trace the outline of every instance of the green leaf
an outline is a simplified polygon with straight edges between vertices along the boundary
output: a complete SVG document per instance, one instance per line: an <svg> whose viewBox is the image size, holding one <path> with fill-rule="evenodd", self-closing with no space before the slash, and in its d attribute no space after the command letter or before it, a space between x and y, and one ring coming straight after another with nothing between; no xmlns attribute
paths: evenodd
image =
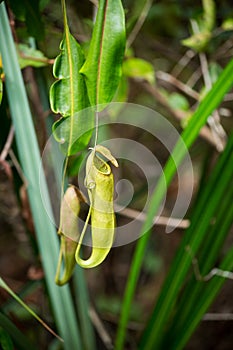
<svg viewBox="0 0 233 350"><path fill-rule="evenodd" d="M227 18L227 19L223 21L222 26L221 24L222 29L228 31L233 30L233 18Z"/></svg>
<svg viewBox="0 0 233 350"><path fill-rule="evenodd" d="M84 152L79 153L73 156L69 157L69 159L67 171L67 178L77 176L80 171L82 168L83 163L87 155L87 152L84 151Z"/></svg>
<svg viewBox="0 0 233 350"><path fill-rule="evenodd" d="M25 304L23 300L18 297L13 291L5 282L1 277L0 279L0 287L4 289L7 292L30 314L46 329L52 334L56 337L61 341L63 342L63 339L56 334L38 315L26 304Z"/></svg>
<svg viewBox="0 0 233 350"><path fill-rule="evenodd" d="M80 113L76 119L76 117L79 111L83 110L89 106L89 102L83 75L79 73L79 71L84 61L84 55L81 47L70 33L67 22L65 6L63 6L64 16L64 36L60 46L61 53L56 59L54 63L53 72L54 76L58 79L50 88L50 102L52 110L56 113L60 113L64 117L69 117L69 120L63 123L63 118L56 122L53 127L54 135L57 140L62 140L67 143L67 154L70 155L86 147L91 137L91 129L94 123L94 114L87 113ZM77 141L83 134L83 127L87 131L80 141L80 145ZM85 116L85 120L81 119Z"/></svg>
<svg viewBox="0 0 233 350"><path fill-rule="evenodd" d="M1 349L4 350L13 350L14 348L12 341L8 333L1 327L0 328L0 341Z"/></svg>
<svg viewBox="0 0 233 350"><path fill-rule="evenodd" d="M185 96L181 95L183 94L175 93L171 93L168 97L168 102L171 107L176 110L179 110L188 111L190 106L189 107L189 103Z"/></svg>
<svg viewBox="0 0 233 350"><path fill-rule="evenodd" d="M197 51L197 52L201 52L205 49L211 38L211 33L208 31L203 31L203 32L195 34L188 38L181 41L183 45L191 48Z"/></svg>
<svg viewBox="0 0 233 350"><path fill-rule="evenodd" d="M215 2L212 0L202 0L203 10L203 19L202 17L198 24L199 30L199 32L193 34L193 35L186 39L182 40L182 44L195 50L198 52L201 52L205 50L212 36L212 32L214 28L215 24L216 11L215 10Z"/></svg>
<svg viewBox="0 0 233 350"><path fill-rule="evenodd" d="M125 24L124 11L120 0L100 0L96 21L94 28L87 59L80 71L85 76L89 99L93 106L110 102L115 94L121 77L122 63L125 47ZM103 106L98 108L103 110Z"/></svg>
<svg viewBox="0 0 233 350"><path fill-rule="evenodd" d="M147 61L139 58L134 58L134 57L128 59L124 61L123 66L123 71L124 75L125 75L132 78L136 78L142 80L142 79L147 81L154 86L155 82L155 74L153 65Z"/></svg>
<svg viewBox="0 0 233 350"><path fill-rule="evenodd" d="M215 1L213 0L202 0L204 13L203 16L203 26L205 29L206 30L211 32L214 28L215 24L216 11L215 6Z"/></svg>
<svg viewBox="0 0 233 350"><path fill-rule="evenodd" d="M23 44L19 44L15 47L17 48L19 63L21 68L28 67L26 66L38 67L42 67L48 65L51 61L46 57L44 55L41 51L28 46L29 45Z"/></svg>
<svg viewBox="0 0 233 350"><path fill-rule="evenodd" d="M61 144L61 148L64 154L72 155L80 151L84 150L87 146L90 140L94 127L94 114L92 109L89 108L80 112L75 114L74 118L68 117L70 118L61 118L53 124L53 135L56 140ZM72 128L72 133L70 132Z"/></svg>
<svg viewBox="0 0 233 350"><path fill-rule="evenodd" d="M60 113L64 117L69 117L81 110L86 108L89 104L83 77L79 72L79 70L83 64L84 60L84 56L81 47L70 33L67 26L65 29L64 37L60 45L61 52L54 62L53 71L54 77L58 79L51 87L50 92L50 101L51 107L54 113Z"/></svg>
<svg viewBox="0 0 233 350"><path fill-rule="evenodd" d="M114 102L126 102L127 100L129 87L128 80L124 75L122 75L118 88L114 97Z"/></svg>
<svg viewBox="0 0 233 350"><path fill-rule="evenodd" d="M214 84L217 80L221 73L223 69L222 68L219 64L215 62L211 62L209 65L209 72L212 83Z"/></svg>

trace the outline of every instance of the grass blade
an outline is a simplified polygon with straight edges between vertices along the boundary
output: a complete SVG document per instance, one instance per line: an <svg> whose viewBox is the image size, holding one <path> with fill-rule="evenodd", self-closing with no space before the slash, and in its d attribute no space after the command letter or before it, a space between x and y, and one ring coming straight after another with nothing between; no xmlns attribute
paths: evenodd
<svg viewBox="0 0 233 350"><path fill-rule="evenodd" d="M84 271L80 266L76 266L74 277L74 291L76 299L77 311L80 323L80 329L82 336L84 346L85 350L92 350L96 349L95 339L93 327L90 318L89 314L90 306L89 300L88 291L85 279Z"/></svg>
<svg viewBox="0 0 233 350"><path fill-rule="evenodd" d="M233 61L232 59L225 68L212 88L203 100L192 117L188 125L182 134L166 164L164 171L164 176L168 187L176 171L176 169L181 163L184 158L188 148L190 147L198 136L200 129L206 122L209 116L219 105L225 95L233 85ZM141 233L144 234L137 244L130 271L123 301L122 309L116 341L116 349L119 350L123 348L126 333L126 329L129 318L130 310L132 301L144 256L145 251L150 235L148 231L152 224L154 215L155 215L166 192L166 188L164 185L164 180L162 176L158 182L156 189L152 195L147 217L142 229Z"/></svg>
<svg viewBox="0 0 233 350"><path fill-rule="evenodd" d="M176 334L174 329L173 331L175 335L173 345L177 349L183 349L185 345L194 331L198 324L218 293L225 282L225 279L222 277L213 277L211 281L207 282L199 282L195 281L195 289L192 285L192 294L189 294L190 298L189 302L190 306L187 305L191 311L188 316L184 321L181 330L176 332ZM230 228L232 224L233 217L233 213L232 196L231 199L231 206L229 206L229 210L224 216L224 220L220 222L224 225L218 230L218 234L221 236L228 233ZM233 267L231 259L229 264L225 264L224 270L231 271ZM232 255L230 251L226 258L230 255L232 259ZM168 335L168 339L172 340L172 336ZM174 324L176 324L176 320L174 320ZM184 329L184 324L185 326L185 332Z"/></svg>
<svg viewBox="0 0 233 350"><path fill-rule="evenodd" d="M58 329L65 342L64 349L82 349L80 341L79 331L69 288L66 286L62 288L57 287L54 282L56 261L58 254L58 241L55 229L46 212L42 202L39 183L40 156L33 124L23 81L11 32L4 3L0 3L0 50L2 57L6 81L6 86L12 118L14 123L17 145L22 166L27 182L27 187L29 199L35 225L38 243L40 251L48 289ZM48 203L50 201L47 190L45 178L41 177L42 184L45 191L44 195Z"/></svg>
<svg viewBox="0 0 233 350"><path fill-rule="evenodd" d="M4 279L0 278L0 287L4 289L25 309L46 329L53 335L58 339L63 342L62 338L61 338L43 321L28 305L24 303L22 299L17 296L12 290L3 280Z"/></svg>
<svg viewBox="0 0 233 350"><path fill-rule="evenodd" d="M159 349L164 339L164 334L166 326L170 321L171 314L176 301L192 263L193 254L195 257L199 248L208 231L213 216L225 195L231 181L233 174L233 170L232 166L229 172L229 166L233 161L233 135L228 143L227 147L219 162L221 166L216 167L211 179L216 179L216 174L218 174L220 167L222 172L219 180L218 187L215 181L211 181L211 186L208 187L202 197L206 199L206 203L201 197L199 202L196 206L196 212L202 212L202 216L199 215L199 219L192 221L192 224L186 233L173 263L172 267L166 280L150 321L144 334L142 339L141 346L142 348L151 349L157 348ZM185 321L185 326L180 333L184 332L188 327ZM190 247L191 254L185 249L187 245ZM176 323L180 322L174 319L174 328L176 328ZM206 196L208 192L212 192L212 196ZM225 162L225 167L222 167L223 159ZM193 217L197 217L196 213L194 213ZM200 294L197 302L198 303L200 299ZM226 157L230 153L231 157ZM192 307L192 314L194 312ZM180 317L182 318L182 312Z"/></svg>
<svg viewBox="0 0 233 350"><path fill-rule="evenodd" d="M15 325L15 324L11 322L9 318L2 313L0 311L0 326L5 330L6 330L11 337L17 347L17 349L22 350L28 350L28 349L32 350L36 350L37 348L36 346L31 343L23 333L21 333Z"/></svg>

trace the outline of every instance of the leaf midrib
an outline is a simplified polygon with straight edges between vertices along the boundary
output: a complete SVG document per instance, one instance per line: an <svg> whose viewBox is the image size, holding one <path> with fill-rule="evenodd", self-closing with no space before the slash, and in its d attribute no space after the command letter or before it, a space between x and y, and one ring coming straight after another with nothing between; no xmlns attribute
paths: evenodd
<svg viewBox="0 0 233 350"><path fill-rule="evenodd" d="M97 77L96 92L96 103L98 106L99 100L98 101L99 92L100 83L101 69L101 62L103 50L103 43L106 21L107 10L108 4L108 0L106 0L105 3L104 8L104 12L103 23L101 36L100 43L100 51L98 63Z"/></svg>
<svg viewBox="0 0 233 350"><path fill-rule="evenodd" d="M62 1L63 9L64 21L65 31L65 35L67 50L68 60L69 68L69 72L70 92L70 104L71 108L70 123L69 144L69 146L71 145L72 141L73 130L74 118L74 88L73 71L72 58L71 54L70 31L69 31L67 18L66 9L65 0Z"/></svg>

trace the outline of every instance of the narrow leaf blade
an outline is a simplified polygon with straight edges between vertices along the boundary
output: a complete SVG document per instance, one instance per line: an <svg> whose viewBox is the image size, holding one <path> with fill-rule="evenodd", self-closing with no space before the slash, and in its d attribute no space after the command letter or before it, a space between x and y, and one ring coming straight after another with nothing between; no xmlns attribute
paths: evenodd
<svg viewBox="0 0 233 350"><path fill-rule="evenodd" d="M233 70L233 60L231 60L225 68L211 90L205 97L191 118L186 128L183 132L172 153L164 169L164 175L166 179L167 186L169 185L176 171L176 167L180 165L186 154L185 149L182 147L183 141L188 149L189 149L197 137L201 128L205 123L209 116L218 106L221 102L224 96L233 85L233 79L228 78L232 76ZM166 190L164 186L161 178L158 182L157 186L151 198L150 206L148 209L148 213L147 218L142 228L141 233L145 233L139 241L134 255L130 272L126 288L122 308L122 312L119 324L116 342L116 349L119 350L123 348L130 311L131 306L145 251L150 235L150 228L155 214L158 209ZM152 336L156 336L153 328L150 335ZM163 321L159 318L159 325ZM174 164L174 158L176 161ZM163 322L165 321L165 316Z"/></svg>
<svg viewBox="0 0 233 350"><path fill-rule="evenodd" d="M121 75L121 69L125 46L125 24L124 11L120 0L100 0L96 21L88 54L87 59L80 71L85 76L88 93L91 105L96 105L109 103L112 99L117 89ZM99 107L100 111L104 107Z"/></svg>

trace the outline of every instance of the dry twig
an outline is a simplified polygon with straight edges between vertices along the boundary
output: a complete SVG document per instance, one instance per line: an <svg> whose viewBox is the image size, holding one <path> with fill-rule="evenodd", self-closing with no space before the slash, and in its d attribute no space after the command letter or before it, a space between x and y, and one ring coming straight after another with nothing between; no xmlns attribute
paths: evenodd
<svg viewBox="0 0 233 350"><path fill-rule="evenodd" d="M189 220L177 218L173 218L161 216L155 216L152 224L172 227L185 229L188 228L190 224ZM115 205L115 209L117 210L119 215L123 215L129 218L136 219L134 220L144 221L146 218L147 214L143 212L138 211L134 209L128 208L124 208L118 205Z"/></svg>
<svg viewBox="0 0 233 350"><path fill-rule="evenodd" d="M180 121L186 118L186 113L180 110L175 110L168 104L167 100L156 87L151 86L148 82L143 82L143 85L145 89L146 90L162 105L166 107L166 108L176 119ZM216 143L214 142L212 134L210 130L207 126L203 126L200 132L200 136L213 146L216 146Z"/></svg>
<svg viewBox="0 0 233 350"><path fill-rule="evenodd" d="M106 348L106 349L110 350L114 349L112 340L103 323L99 317L97 313L93 307L92 306L89 310L89 312L90 318L95 328L103 342Z"/></svg>
<svg viewBox="0 0 233 350"><path fill-rule="evenodd" d="M0 155L0 161L4 161L6 158L8 154L12 144L14 137L14 129L13 125L11 125L6 142L2 151Z"/></svg>

